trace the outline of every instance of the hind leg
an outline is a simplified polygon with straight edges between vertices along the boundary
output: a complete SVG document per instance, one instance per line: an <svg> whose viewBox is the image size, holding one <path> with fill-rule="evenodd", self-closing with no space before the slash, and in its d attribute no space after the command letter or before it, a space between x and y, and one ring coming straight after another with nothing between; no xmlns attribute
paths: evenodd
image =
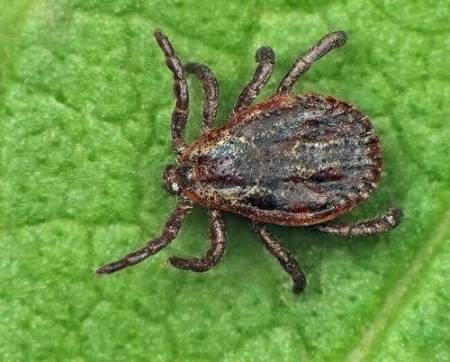
<svg viewBox="0 0 450 362"><path fill-rule="evenodd" d="M373 219L363 221L358 223L352 224L336 223L338 224L326 224L315 226L320 231L331 235L340 236L369 236L383 233L392 229L398 225L402 219L403 213L401 209L397 208L391 208L383 214Z"/></svg>
<svg viewBox="0 0 450 362"><path fill-rule="evenodd" d="M324 37L304 54L303 56L299 57L285 76L279 85L277 92L277 94L284 94L289 93L302 74L303 74L317 61L332 50L345 44L347 37L345 33L341 31L333 32L328 34Z"/></svg>

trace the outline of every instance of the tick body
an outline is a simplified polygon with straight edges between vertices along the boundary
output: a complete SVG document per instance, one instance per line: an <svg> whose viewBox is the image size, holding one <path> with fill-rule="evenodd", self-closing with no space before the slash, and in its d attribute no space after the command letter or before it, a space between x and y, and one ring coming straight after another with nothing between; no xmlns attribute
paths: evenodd
<svg viewBox="0 0 450 362"><path fill-rule="evenodd" d="M367 198L377 186L382 168L382 155L379 139L369 119L352 105L333 98L314 94L292 95L292 88L302 75L320 58L346 42L345 32L329 33L296 61L279 85L275 94L260 104L252 105L253 100L268 81L274 69L275 57L271 48L265 47L259 49L256 54L257 67L254 75L239 97L232 113L223 126L217 129L212 129L218 106L218 84L210 68L197 63L182 64L167 37L157 29L154 36L165 55L167 65L173 74L176 105L172 115L172 145L179 158L176 164L167 166L164 176L167 190L179 197L179 204L167 222L160 237L149 241L143 248L97 270L98 274L108 274L138 263L166 247L176 236L186 215L195 204L210 209L211 247L202 257L188 259L175 257L168 258L172 265L181 269L202 272L210 269L220 261L225 251L225 235L222 212L231 212L241 215L249 220L251 226L269 252L274 255L292 279L294 292L302 292L306 284L306 277L295 257L263 226L267 223L290 226L312 226L324 233L343 236L368 236L388 231L399 224L403 213L399 208L392 208L372 219L352 224L328 223L333 219L351 210ZM185 75L193 73L202 83L205 95L203 107L203 134L189 146L183 138L189 107L188 89Z"/></svg>

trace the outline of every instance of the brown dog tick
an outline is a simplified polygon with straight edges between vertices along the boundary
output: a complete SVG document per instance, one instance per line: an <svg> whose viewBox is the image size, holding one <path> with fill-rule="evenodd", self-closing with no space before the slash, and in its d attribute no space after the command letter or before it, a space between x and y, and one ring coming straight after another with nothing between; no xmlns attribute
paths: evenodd
<svg viewBox="0 0 450 362"><path fill-rule="evenodd" d="M394 207L373 219L351 224L328 224L330 220L348 212L368 197L378 184L382 166L381 148L377 134L366 116L350 104L331 97L314 94L292 95L291 91L298 80L320 58L346 42L346 34L342 32L329 33L303 55L298 58L279 85L275 94L264 102L251 106L252 102L269 79L274 69L275 55L270 47L262 47L256 53L257 68L254 75L239 97L232 113L224 125L217 129L211 129L218 107L218 86L214 73L203 64L193 63L182 65L166 35L157 29L154 35L166 58L166 63L173 75L176 104L172 116L172 146L178 157L177 165L168 165L163 176L167 190L179 197L179 204L166 223L161 236L148 242L143 248L97 270L98 274L108 274L138 263L166 247L176 236L185 217L195 204L210 209L211 248L202 257L190 259L171 257L169 262L177 268L199 272L207 271L221 261L225 248L225 236L222 212L226 211L245 216L266 248L276 257L283 268L292 278L295 292L300 293L306 285L306 277L293 255L277 241L263 224L268 223L290 226L315 226L320 232L342 236L369 236L387 231L400 224L402 210ZM188 146L183 138L188 112L189 97L185 74L193 73L202 83L205 96L203 107L203 129L201 137Z"/></svg>

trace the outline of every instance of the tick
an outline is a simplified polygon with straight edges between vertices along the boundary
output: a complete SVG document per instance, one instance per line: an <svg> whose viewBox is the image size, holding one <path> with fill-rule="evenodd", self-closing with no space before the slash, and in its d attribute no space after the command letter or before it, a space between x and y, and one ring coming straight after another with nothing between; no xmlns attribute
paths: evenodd
<svg viewBox="0 0 450 362"><path fill-rule="evenodd" d="M167 65L173 76L176 103L172 116L172 147L178 157L176 164L167 166L163 175L167 191L178 196L178 205L166 223L160 236L150 241L142 248L98 269L97 274L109 274L138 263L162 250L176 237L185 217L195 204L209 209L211 247L204 255L194 258L169 257L170 263L177 268L197 272L205 272L218 264L224 255L226 240L222 212L231 212L245 217L265 247L278 261L292 279L294 292L301 293L306 285L306 277L295 257L274 237L264 224L275 224L293 227L313 226L322 233L341 236L366 236L383 233L398 225L402 217L402 209L392 208L372 219L354 223L328 223L338 216L348 212L365 200L377 186L382 168L382 154L378 136L367 116L350 104L332 97L315 94L292 94L292 89L299 79L320 58L346 42L346 33L339 31L328 34L296 60L279 85L275 94L264 102L252 105L254 99L268 81L274 69L275 55L270 47L262 47L256 51L257 68L252 78L242 91L230 116L222 127L212 128L217 112L219 91L215 76L207 66L196 63L182 64L165 34L156 29L154 35L165 56ZM201 81L204 93L202 135L190 145L183 139L189 106L187 74L193 74Z"/></svg>

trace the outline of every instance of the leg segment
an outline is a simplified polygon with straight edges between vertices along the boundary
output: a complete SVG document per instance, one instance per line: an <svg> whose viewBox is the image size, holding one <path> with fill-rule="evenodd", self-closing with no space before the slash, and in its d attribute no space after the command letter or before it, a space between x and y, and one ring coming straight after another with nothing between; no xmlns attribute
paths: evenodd
<svg viewBox="0 0 450 362"><path fill-rule="evenodd" d="M270 47L262 47L257 50L255 57L258 64L253 77L248 84L243 90L240 95L234 108L233 112L237 113L241 111L250 105L254 98L259 94L261 90L268 81L274 69L275 59L275 55L273 51Z"/></svg>
<svg viewBox="0 0 450 362"><path fill-rule="evenodd" d="M169 260L172 265L180 269L189 270L196 272L204 272L210 269L219 263L225 251L225 238L224 225L220 211L216 210L210 210L210 229L211 247L206 254L199 258L194 258L188 259L176 257L170 257Z"/></svg>
<svg viewBox="0 0 450 362"><path fill-rule="evenodd" d="M215 119L217 114L219 93L218 84L215 76L213 72L206 66L201 64L195 63L188 63L184 65L185 72L195 74L202 83L205 99L203 106L203 128L202 132L204 133L208 132L211 128L211 126Z"/></svg>
<svg viewBox="0 0 450 362"><path fill-rule="evenodd" d="M392 208L379 217L354 224L325 224L315 227L322 232L337 236L369 236L383 233L396 227L401 221L403 214L402 210L397 208Z"/></svg>
<svg viewBox="0 0 450 362"><path fill-rule="evenodd" d="M181 155L186 148L186 144L183 138L186 122L188 116L189 100L187 83L184 76L183 67L179 58L175 54L172 46L166 35L159 30L156 30L154 34L155 38L166 57L166 63L168 67L173 74L174 82L174 92L176 99L176 105L172 115L172 147L177 154Z"/></svg>
<svg viewBox="0 0 450 362"><path fill-rule="evenodd" d="M346 41L347 37L345 33L341 31L333 32L328 34L324 37L316 44L306 52L303 56L299 57L285 76L279 86L276 94L285 94L291 91L293 87L301 75L303 74L317 61L332 50L343 45Z"/></svg>
<svg viewBox="0 0 450 362"><path fill-rule="evenodd" d="M253 229L261 240L268 251L274 256L275 256L285 271L290 275L292 279L294 284L293 289L294 293L301 293L304 289L306 285L306 277L294 256L276 240L270 232L262 225L256 222L251 223Z"/></svg>
<svg viewBox="0 0 450 362"><path fill-rule="evenodd" d="M119 260L103 266L96 271L97 274L110 274L132 265L136 264L155 254L167 246L176 236L180 228L185 217L192 208L192 203L189 201L183 201L179 203L176 209L172 214L166 223L161 236L148 242L143 248L129 254Z"/></svg>

